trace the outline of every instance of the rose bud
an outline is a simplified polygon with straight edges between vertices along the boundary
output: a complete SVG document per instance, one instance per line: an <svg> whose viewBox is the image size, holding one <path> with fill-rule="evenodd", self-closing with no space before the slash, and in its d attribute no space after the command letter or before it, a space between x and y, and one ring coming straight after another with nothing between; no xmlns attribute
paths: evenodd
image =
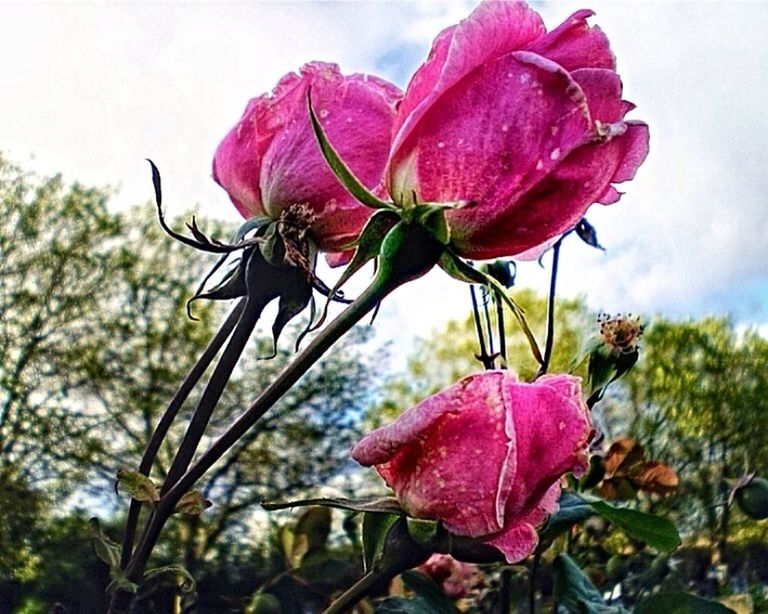
<svg viewBox="0 0 768 614"><path fill-rule="evenodd" d="M219 145L213 160L213 177L226 191L243 217L264 216L277 220L289 209L295 208L293 218L302 217L311 238L321 251L338 252L354 240L372 211L357 202L340 183L323 158L311 126L308 109L307 94L310 87L312 104L327 137L362 183L371 188L381 184L391 140L396 104L402 94L397 87L380 78L358 74L343 76L335 64L315 62L302 66L300 74L290 73L282 78L273 92L252 99L240 120Z"/></svg>
<svg viewBox="0 0 768 614"><path fill-rule="evenodd" d="M622 87L607 38L600 29L586 24L593 12L580 9L552 32L546 32L541 16L521 1L487 1L480 4L468 18L437 35L428 58L413 75L398 111L388 171L389 190L396 203L406 207L418 202L464 202L468 205L446 211L452 245L460 256L481 260L527 253L533 258L543 250L529 251L577 225L591 203L614 204L621 195L611 184L631 180L648 152L649 132L645 123L623 119L634 105L622 100Z"/></svg>
<svg viewBox="0 0 768 614"><path fill-rule="evenodd" d="M588 466L587 445L592 429L587 409L581 398L580 379L569 375L545 375L533 383L520 383L509 371L496 370L473 374L407 410L393 423L375 430L362 439L352 450L352 457L365 466L373 465L393 491L405 511L412 517L442 521L445 528L456 535L478 538L499 549L510 563L522 560L534 550L538 541L536 529L557 507L561 478L566 472L582 473Z"/></svg>
<svg viewBox="0 0 768 614"><path fill-rule="evenodd" d="M423 573L440 585L447 596L455 599L464 597L474 588L482 583L482 574L477 565L458 561L451 556L446 554L435 553L425 562L416 569Z"/></svg>

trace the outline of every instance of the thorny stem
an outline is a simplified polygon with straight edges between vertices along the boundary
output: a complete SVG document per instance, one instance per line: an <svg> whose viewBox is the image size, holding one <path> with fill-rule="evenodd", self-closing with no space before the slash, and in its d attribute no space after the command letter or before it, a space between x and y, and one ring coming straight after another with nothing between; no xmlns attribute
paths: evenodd
<svg viewBox="0 0 768 614"><path fill-rule="evenodd" d="M245 304L245 298L235 306L174 394L153 432L144 452L138 468L139 472L145 475L149 475L157 453L180 409L190 393L234 329L243 311ZM130 503L121 550L121 567L125 568L130 560L142 503L132 498Z"/></svg>
<svg viewBox="0 0 768 614"><path fill-rule="evenodd" d="M557 273L558 275L559 254L563 236L553 245L553 257L548 300L547 321L547 332L544 355L542 363L537 373L536 378L540 377L547 372L551 358L554 340L554 326L555 304Z"/></svg>

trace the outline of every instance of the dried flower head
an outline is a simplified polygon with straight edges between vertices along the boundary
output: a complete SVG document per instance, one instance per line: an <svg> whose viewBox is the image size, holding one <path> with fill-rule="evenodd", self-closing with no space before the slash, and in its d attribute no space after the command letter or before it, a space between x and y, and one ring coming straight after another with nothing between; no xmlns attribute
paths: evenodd
<svg viewBox="0 0 768 614"><path fill-rule="evenodd" d="M629 354L635 352L640 338L644 330L644 326L639 315L634 315L631 313L625 314L619 313L614 316L604 313L600 313L597 318L599 333L607 344L621 354Z"/></svg>

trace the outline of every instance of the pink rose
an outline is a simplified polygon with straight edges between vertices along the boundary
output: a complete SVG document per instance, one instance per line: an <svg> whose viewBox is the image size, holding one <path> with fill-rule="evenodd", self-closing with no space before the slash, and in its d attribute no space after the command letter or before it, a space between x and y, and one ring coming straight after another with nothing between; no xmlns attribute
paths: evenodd
<svg viewBox="0 0 768 614"><path fill-rule="evenodd" d="M464 21L441 32L435 40L428 58L411 79L398 112L388 171L389 190L395 201L408 206L414 192L421 202L469 201L475 205L447 212L452 242L460 256L481 259L515 255L535 247L575 226L592 203L614 204L621 195L611 184L630 180L648 153L648 125L623 118L634 106L621 99L622 87L608 41L602 31L585 23L592 11L580 10L548 34L539 15L522 1L484 1Z"/></svg>
<svg viewBox="0 0 768 614"><path fill-rule="evenodd" d="M452 598L460 598L465 596L482 581L482 575L477 565L458 561L450 555L435 553L423 564L416 569L428 576L441 586L446 595Z"/></svg>
<svg viewBox="0 0 768 614"><path fill-rule="evenodd" d="M327 137L359 179L371 189L381 183L391 139L396 105L402 94L397 87L380 78L358 74L342 76L337 65L315 62L301 67L299 75L290 73L282 78L273 92L250 100L240 120L219 145L213 160L213 177L226 191L244 218L262 214L277 220L286 207L307 204L314 216L309 233L321 250L336 252L356 237L372 211L357 202L339 182L324 160L311 127L307 102L307 91L310 86L313 106Z"/></svg>
<svg viewBox="0 0 768 614"><path fill-rule="evenodd" d="M501 550L509 563L522 560L532 552L538 541L536 527L557 508L560 478L569 471L580 474L588 467L587 443L592 431L588 410L581 398L580 378L568 375L545 375L533 383L520 383L510 371L495 370L470 375L405 412L393 423L369 433L352 450L352 457L364 466L374 465L408 514L416 518L439 520L454 534L481 539Z"/></svg>

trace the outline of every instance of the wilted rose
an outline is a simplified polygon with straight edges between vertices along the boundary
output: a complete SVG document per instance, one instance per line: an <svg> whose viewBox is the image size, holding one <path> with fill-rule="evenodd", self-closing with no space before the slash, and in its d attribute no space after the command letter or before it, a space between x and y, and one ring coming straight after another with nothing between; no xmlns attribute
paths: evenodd
<svg viewBox="0 0 768 614"><path fill-rule="evenodd" d="M427 59L412 77L398 112L388 174L389 188L393 199L406 207L415 197L422 202L468 201L471 205L447 212L452 244L461 256L482 259L521 254L574 227L592 203L615 203L621 195L611 184L630 180L648 153L648 125L623 118L634 106L622 100L622 87L607 38L600 29L586 24L593 12L580 9L550 33L546 31L540 16L523 2L511 1L483 1L468 18L438 34Z"/></svg>
<svg viewBox="0 0 768 614"><path fill-rule="evenodd" d="M369 433L352 450L352 457L363 465L373 465L391 488L408 514L416 518L440 520L451 533L481 539L502 551L508 562L516 562L529 555L538 543L536 527L557 508L560 478L567 472L582 473L587 466L587 443L592 430L587 408L582 400L579 378L568 375L545 375L533 383L520 383L509 371L496 370L470 375L406 411L395 422Z"/></svg>
<svg viewBox="0 0 768 614"><path fill-rule="evenodd" d="M338 181L321 154L312 129L308 112L307 93L310 87L313 106L327 137L362 183L371 189L381 183L391 141L396 103L402 95L397 87L380 78L359 74L342 76L337 65L315 62L301 67L300 74L290 73L282 78L273 92L250 100L240 120L219 145L213 160L213 177L227 192L240 213L247 218L261 214L275 219L292 207L305 207L310 236L322 251L338 251L355 238L372 211L357 202Z"/></svg>

